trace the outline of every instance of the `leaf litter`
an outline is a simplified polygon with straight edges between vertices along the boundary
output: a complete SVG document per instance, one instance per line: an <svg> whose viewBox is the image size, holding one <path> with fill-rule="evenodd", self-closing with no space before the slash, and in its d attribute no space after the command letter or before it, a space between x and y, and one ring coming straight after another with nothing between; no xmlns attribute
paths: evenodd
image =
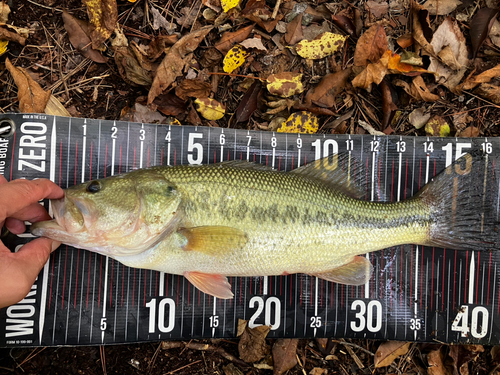
<svg viewBox="0 0 500 375"><path fill-rule="evenodd" d="M497 136L500 117L500 74L498 10L493 2L427 1L422 5L391 1L309 3L283 2L269 3L262 0L181 2L174 8L167 0L145 4L139 1L120 2L91 0L80 3L72 1L62 14L30 3L12 13L6 2L0 2L0 53L9 72L4 75L8 81L1 101L3 110L50 113L54 108L79 116L114 119L130 117L130 121L201 125L307 133L383 134L387 133L435 136ZM248 333L245 348L252 348L254 371L274 367L274 373L330 373L327 364L358 366L355 357L377 374L382 363L392 372L423 373L418 368L437 374L487 373L490 357L476 348L413 345L405 355L398 352L408 347L407 343L355 341L352 351L339 351L328 339L326 347L309 340L265 341L265 327L260 334ZM243 62L230 71L226 71L224 59L232 48L239 45L245 52ZM232 367L224 365L229 371L248 372L233 348ZM53 25L31 15L43 12L50 15ZM286 359L281 362L278 345L285 347ZM59 6L50 0L44 0L45 6ZM377 361L377 352L387 362ZM181 361L187 354L179 352Z"/></svg>

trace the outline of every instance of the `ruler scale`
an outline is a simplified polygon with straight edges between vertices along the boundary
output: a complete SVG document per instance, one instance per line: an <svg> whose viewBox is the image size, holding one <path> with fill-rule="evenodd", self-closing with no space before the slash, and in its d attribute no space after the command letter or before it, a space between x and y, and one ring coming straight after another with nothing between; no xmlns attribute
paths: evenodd
<svg viewBox="0 0 500 375"><path fill-rule="evenodd" d="M130 269L110 258L65 246L53 253L27 297L16 305L0 310L0 346L22 346L91 345L192 338L235 337L239 318L248 320L251 327L265 324L272 327L268 337L337 337L405 340L434 342L500 344L500 321L499 254L493 252L459 251L410 245L404 245L365 255L374 265L374 275L367 284L356 287L336 284L306 275L230 278L235 297L224 301L201 293L182 277L149 270ZM353 176L359 171L366 174L366 199L397 201L409 198L448 165L468 151L481 150L488 155L480 183L482 191L489 189L500 153L500 140L492 138L466 139L393 136L383 137L348 135L300 135L217 128L142 124L113 121L57 117L42 115L9 114L0 119L0 130L15 125L15 133L0 139L0 173L8 179L23 178L49 178L63 187L94 178L100 178L154 165L207 164L236 159L266 164L276 170L287 171L336 152L348 152L352 157L344 168ZM15 236L9 235L1 239L12 251L30 240L31 235ZM463 166L457 165L457 175L464 172Z"/></svg>

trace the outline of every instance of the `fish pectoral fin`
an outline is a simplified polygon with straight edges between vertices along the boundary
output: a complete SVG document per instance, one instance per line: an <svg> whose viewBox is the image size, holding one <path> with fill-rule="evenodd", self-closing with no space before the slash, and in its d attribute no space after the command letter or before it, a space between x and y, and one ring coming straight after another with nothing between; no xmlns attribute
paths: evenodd
<svg viewBox="0 0 500 375"><path fill-rule="evenodd" d="M315 274L313 276L329 281L347 285L362 285L367 283L370 279L373 271L373 267L370 261L366 258L362 256L357 256L350 262L340 267L333 269L333 270Z"/></svg>
<svg viewBox="0 0 500 375"><path fill-rule="evenodd" d="M222 275L216 274L210 274L199 272L185 272L184 275L194 286L200 290L205 293L221 299L232 299L234 295L231 291L231 286L227 279L227 277Z"/></svg>
<svg viewBox="0 0 500 375"><path fill-rule="evenodd" d="M247 243L247 235L241 230L225 226L199 226L201 227L185 228L181 229L177 232L184 236L187 240L183 248L188 251L197 251L212 255L221 255L231 250L241 248Z"/></svg>

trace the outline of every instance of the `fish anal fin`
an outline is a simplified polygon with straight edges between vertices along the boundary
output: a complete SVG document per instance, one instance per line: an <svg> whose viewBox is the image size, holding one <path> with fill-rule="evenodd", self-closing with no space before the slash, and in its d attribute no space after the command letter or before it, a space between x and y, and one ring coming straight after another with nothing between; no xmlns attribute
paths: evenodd
<svg viewBox="0 0 500 375"><path fill-rule="evenodd" d="M222 255L231 250L242 248L247 243L247 236L243 231L231 227L223 226L199 226L201 227L183 228L177 232L186 238L186 244L182 247L187 251L197 251L212 255Z"/></svg>
<svg viewBox="0 0 500 375"><path fill-rule="evenodd" d="M234 295L231 291L231 286L226 277L222 275L216 274L210 274L199 272L192 271L194 272L185 272L184 275L188 281L201 291L205 293L221 299L232 299Z"/></svg>
<svg viewBox="0 0 500 375"><path fill-rule="evenodd" d="M356 256L352 261L340 267L321 273L314 274L312 275L328 281L348 285L362 285L367 283L370 279L373 271L373 267L370 261L366 258L362 256Z"/></svg>

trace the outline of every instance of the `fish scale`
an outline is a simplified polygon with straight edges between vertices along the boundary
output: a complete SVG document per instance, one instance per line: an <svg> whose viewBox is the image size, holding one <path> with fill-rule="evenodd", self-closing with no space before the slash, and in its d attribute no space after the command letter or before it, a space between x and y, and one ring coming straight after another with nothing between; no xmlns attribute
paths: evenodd
<svg viewBox="0 0 500 375"><path fill-rule="evenodd" d="M366 338L455 343L474 343L495 345L500 343L499 267L500 255L496 252L468 251L402 244L367 255L374 267L373 277L366 285L348 286L329 282L303 274L266 277L229 277L236 298L224 301L200 293L181 276L126 267L111 258L67 247L54 252L26 300L14 309L0 310L0 345L14 347L27 346L90 345L193 338L236 337L237 319L246 319L251 326L270 324L269 337L325 337ZM360 177L352 172L362 166L366 178L362 179L363 199L379 199L379 189L387 194L386 200L395 202L412 196L434 176L467 151L482 150L494 166L476 182L490 190L494 187L491 170L497 168L500 143L496 138L466 138L384 137L341 135L302 135L215 128L165 126L24 114L6 114L0 121L0 129L10 120L17 126L12 136L0 135L0 171L7 179L47 177L64 187L97 178L155 165L210 164L224 160L248 160L289 171L335 151L350 152L357 162L350 170L354 179ZM29 237L13 237L9 235L1 239L12 250L28 241ZM37 137L38 147L26 147L26 136ZM23 159L23 155L40 155L43 149L46 159ZM497 197L489 196L488 201L498 203Z"/></svg>

